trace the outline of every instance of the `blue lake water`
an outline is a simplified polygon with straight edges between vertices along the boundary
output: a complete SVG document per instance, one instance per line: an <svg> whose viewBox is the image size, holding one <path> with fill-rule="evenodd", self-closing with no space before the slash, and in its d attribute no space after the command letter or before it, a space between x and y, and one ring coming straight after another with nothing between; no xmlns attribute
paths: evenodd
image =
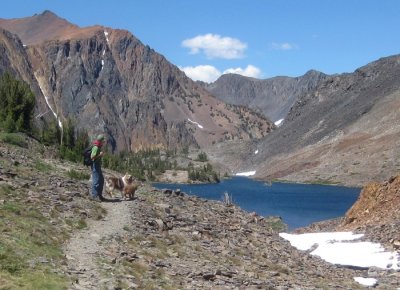
<svg viewBox="0 0 400 290"><path fill-rule="evenodd" d="M212 200L218 200L222 201L224 193L227 192L232 196L234 204L249 212L255 212L262 216L280 216L288 226L290 230L308 225L314 222L330 219L343 216L358 198L360 192L360 188L353 188L338 186L282 183L273 183L269 185L263 182L257 181L244 177L233 177L235 178L225 180L217 184L198 184L194 185L184 184L177 184L155 183L153 186L160 189L179 189L185 193Z"/></svg>

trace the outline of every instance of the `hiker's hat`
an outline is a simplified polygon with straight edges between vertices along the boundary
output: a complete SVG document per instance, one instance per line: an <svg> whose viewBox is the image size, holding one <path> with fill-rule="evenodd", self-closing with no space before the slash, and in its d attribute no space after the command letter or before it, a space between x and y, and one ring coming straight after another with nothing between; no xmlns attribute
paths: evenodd
<svg viewBox="0 0 400 290"><path fill-rule="evenodd" d="M96 140L100 141L104 141L105 138L103 134L99 134L96 139Z"/></svg>

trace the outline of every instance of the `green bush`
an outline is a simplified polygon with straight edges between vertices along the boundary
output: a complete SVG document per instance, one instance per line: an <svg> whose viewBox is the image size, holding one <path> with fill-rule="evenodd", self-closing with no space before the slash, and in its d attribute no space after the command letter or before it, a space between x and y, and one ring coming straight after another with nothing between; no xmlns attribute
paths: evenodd
<svg viewBox="0 0 400 290"><path fill-rule="evenodd" d="M53 170L53 167L49 164L46 163L39 160L36 160L34 164L34 168L39 171L42 172L49 172Z"/></svg>
<svg viewBox="0 0 400 290"><path fill-rule="evenodd" d="M197 161L206 162L208 160L207 156L205 152L202 152L198 154Z"/></svg>
<svg viewBox="0 0 400 290"><path fill-rule="evenodd" d="M23 137L22 136L15 133L0 133L0 141L10 144L15 145L21 147L27 148L27 143Z"/></svg>

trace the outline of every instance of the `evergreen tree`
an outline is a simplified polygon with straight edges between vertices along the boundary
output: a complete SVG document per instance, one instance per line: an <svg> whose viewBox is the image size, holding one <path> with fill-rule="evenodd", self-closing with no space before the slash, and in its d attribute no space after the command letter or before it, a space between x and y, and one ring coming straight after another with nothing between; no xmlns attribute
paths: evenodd
<svg viewBox="0 0 400 290"><path fill-rule="evenodd" d="M15 79L10 73L6 72L0 78L0 127L1 127L8 132L14 132L18 131L25 132L32 132L32 122L35 103L35 97L33 93L25 82Z"/></svg>

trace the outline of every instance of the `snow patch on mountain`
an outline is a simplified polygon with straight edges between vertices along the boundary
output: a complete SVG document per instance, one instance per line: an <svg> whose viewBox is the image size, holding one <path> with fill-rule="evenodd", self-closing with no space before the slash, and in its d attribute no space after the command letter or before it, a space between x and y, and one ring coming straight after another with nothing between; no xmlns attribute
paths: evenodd
<svg viewBox="0 0 400 290"><path fill-rule="evenodd" d="M234 174L237 176L251 176L255 174L257 172L255 171L251 171L247 172L241 172Z"/></svg>
<svg viewBox="0 0 400 290"><path fill-rule="evenodd" d="M203 129L203 126L196 122L191 120L192 119L188 119L188 121L196 125L201 129Z"/></svg>
<svg viewBox="0 0 400 290"><path fill-rule="evenodd" d="M55 117L57 121L60 128L62 128L62 123L60 119L55 111L51 106L49 101L49 97L44 94L44 91L39 80L37 80L39 87L42 93L45 98L46 103L49 108Z"/></svg>

